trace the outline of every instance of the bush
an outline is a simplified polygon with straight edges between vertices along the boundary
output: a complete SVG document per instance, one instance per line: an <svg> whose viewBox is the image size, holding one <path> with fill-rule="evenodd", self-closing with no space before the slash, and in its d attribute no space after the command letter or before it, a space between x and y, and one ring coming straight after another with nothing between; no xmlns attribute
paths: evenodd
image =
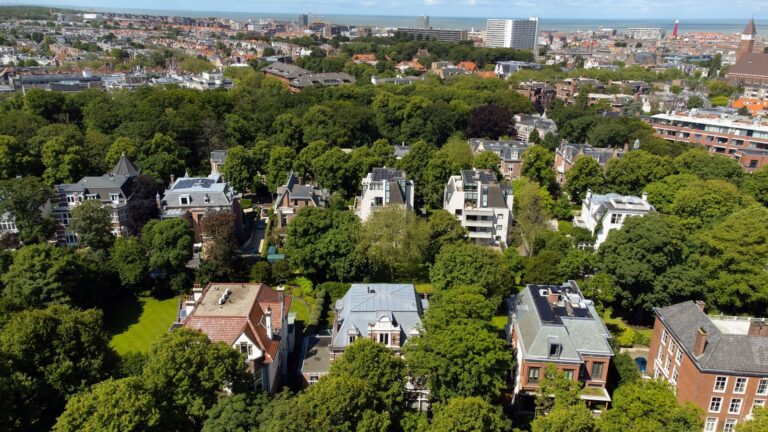
<svg viewBox="0 0 768 432"><path fill-rule="evenodd" d="M639 331L636 331L635 334L634 341L634 345L649 346L650 346L650 337L646 334L643 333Z"/></svg>
<svg viewBox="0 0 768 432"><path fill-rule="evenodd" d="M322 290L318 290L314 299L314 304L311 311L308 324L310 326L317 326L321 319L323 314L323 310L325 306L326 298L326 292Z"/></svg>
<svg viewBox="0 0 768 432"><path fill-rule="evenodd" d="M338 299L344 296L349 289L351 284L347 283L337 282L325 282L318 285L315 289L325 291L329 295L331 299Z"/></svg>
<svg viewBox="0 0 768 432"><path fill-rule="evenodd" d="M304 297L310 297L313 293L314 289L313 284L308 278L304 277L297 277L290 282L290 284L299 286L301 290L301 295Z"/></svg>
<svg viewBox="0 0 768 432"><path fill-rule="evenodd" d="M628 327L622 328L622 330L620 335L616 337L618 344L619 342L620 347L632 347L634 344L637 337L637 333L632 329Z"/></svg>

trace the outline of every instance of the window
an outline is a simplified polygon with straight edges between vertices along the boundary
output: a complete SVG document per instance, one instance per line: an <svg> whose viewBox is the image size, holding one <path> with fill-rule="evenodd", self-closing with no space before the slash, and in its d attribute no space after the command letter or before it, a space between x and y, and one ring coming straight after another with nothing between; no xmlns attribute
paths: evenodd
<svg viewBox="0 0 768 432"><path fill-rule="evenodd" d="M349 344L351 344L355 341L356 337L355 335L350 335L349 338Z"/></svg>
<svg viewBox="0 0 768 432"><path fill-rule="evenodd" d="M61 216L61 221L62 225L67 226L71 223L71 214L69 213L62 213Z"/></svg>
<svg viewBox="0 0 768 432"><path fill-rule="evenodd" d="M253 374L254 378L254 387L258 389L259 388L263 388L263 383L262 368L258 367L254 370Z"/></svg>
<svg viewBox="0 0 768 432"><path fill-rule="evenodd" d="M750 414L753 414L755 408L765 408L766 404L766 401L764 400L755 400L753 403L753 405Z"/></svg>
<svg viewBox="0 0 768 432"><path fill-rule="evenodd" d="M497 217L497 221L502 221L504 218L504 214L498 214Z"/></svg>
<svg viewBox="0 0 768 432"><path fill-rule="evenodd" d="M678 380L679 375L679 371L677 367L675 366L673 370L671 381L676 384Z"/></svg>
<svg viewBox="0 0 768 432"><path fill-rule="evenodd" d="M190 203L190 197L185 195L186 196L181 196L179 197L179 201L180 205L189 205Z"/></svg>
<svg viewBox="0 0 768 432"><path fill-rule="evenodd" d="M110 200L114 203L118 203L120 198L120 195L115 193L111 193L110 196Z"/></svg>
<svg viewBox="0 0 768 432"><path fill-rule="evenodd" d="M503 225L496 225L496 231L503 231Z"/></svg>
<svg viewBox="0 0 768 432"><path fill-rule="evenodd" d="M319 381L319 374L315 374L317 373L313 374L310 374L309 377L309 383L312 384L313 384Z"/></svg>
<svg viewBox="0 0 768 432"><path fill-rule="evenodd" d="M540 372L540 368L536 368L532 367L528 369L528 382L531 383L537 383L539 380Z"/></svg>
<svg viewBox="0 0 768 432"><path fill-rule="evenodd" d="M619 224L621 221L621 215L617 214L612 214L611 216L610 223L613 224Z"/></svg>
<svg viewBox="0 0 768 432"><path fill-rule="evenodd" d="M709 412L713 412L715 413L720 412L721 407L722 403L722 397L712 397L710 402L709 411Z"/></svg>
<svg viewBox="0 0 768 432"><path fill-rule="evenodd" d="M389 345L389 334L387 333L379 333L379 343L386 345Z"/></svg>
<svg viewBox="0 0 768 432"><path fill-rule="evenodd" d="M736 398L734 398L730 401L728 413L731 414L739 414L741 410L742 403L742 399Z"/></svg>
<svg viewBox="0 0 768 432"><path fill-rule="evenodd" d="M66 197L67 203L72 204L76 203L77 201L76 197L72 194L67 194Z"/></svg>
<svg viewBox="0 0 768 432"><path fill-rule="evenodd" d="M661 363L663 356L663 349L660 347L657 354L657 360L660 364Z"/></svg>
<svg viewBox="0 0 768 432"><path fill-rule="evenodd" d="M704 432L715 432L717 427L718 419L713 417L711 418L707 418L705 422Z"/></svg>
<svg viewBox="0 0 768 432"><path fill-rule="evenodd" d="M668 339L668 334L666 330L664 329L662 329L662 333L661 342L662 344L666 344Z"/></svg>
<svg viewBox="0 0 768 432"><path fill-rule="evenodd" d="M246 354L248 356L252 356L253 352L253 345L252 345L247 342L241 342L239 345L240 351L242 354Z"/></svg>
<svg viewBox="0 0 768 432"><path fill-rule="evenodd" d="M559 357L561 350L561 345L557 343L550 343L549 348L549 357Z"/></svg>
<svg viewBox="0 0 768 432"><path fill-rule="evenodd" d="M736 378L733 392L741 394L745 393L748 379L747 378L743 378L739 377L741 378Z"/></svg>
<svg viewBox="0 0 768 432"><path fill-rule="evenodd" d="M76 245L78 242L77 237L75 233L67 232L69 233L65 233L65 243L71 245Z"/></svg>
<svg viewBox="0 0 768 432"><path fill-rule="evenodd" d="M455 211L455 215L457 216L461 216L463 212L463 210L461 209L456 209Z"/></svg>
<svg viewBox="0 0 768 432"><path fill-rule="evenodd" d="M735 430L735 426L738 420L734 419L726 419L724 424L723 431L724 432L732 432Z"/></svg>
<svg viewBox="0 0 768 432"><path fill-rule="evenodd" d="M675 359L676 363L680 364L681 362L683 350L678 348Z"/></svg>
<svg viewBox="0 0 768 432"><path fill-rule="evenodd" d="M592 380L602 380L603 378L603 370L604 364L602 363L593 363L592 366L591 376Z"/></svg>
<svg viewBox="0 0 768 432"><path fill-rule="evenodd" d="M567 379L571 381L573 380L574 372L573 370L569 369L563 371L564 375Z"/></svg>
<svg viewBox="0 0 768 432"><path fill-rule="evenodd" d="M757 392L757 394L763 396L768 395L768 379L761 379L758 385Z"/></svg>
<svg viewBox="0 0 768 432"><path fill-rule="evenodd" d="M206 203L210 203L210 198L208 194L207 193L204 197L204 202Z"/></svg>
<svg viewBox="0 0 768 432"><path fill-rule="evenodd" d="M727 385L728 377L722 376L717 376L716 379L714 386L713 391L718 392L724 392Z"/></svg>
<svg viewBox="0 0 768 432"><path fill-rule="evenodd" d="M749 164L749 168L756 168L758 163L758 160L750 160Z"/></svg>
<svg viewBox="0 0 768 432"><path fill-rule="evenodd" d="M375 197L374 200L374 206L375 206L379 207L384 205L384 202L383 197Z"/></svg>
<svg viewBox="0 0 768 432"><path fill-rule="evenodd" d="M670 358L668 355L665 360L664 368L667 373L668 374L670 370Z"/></svg>

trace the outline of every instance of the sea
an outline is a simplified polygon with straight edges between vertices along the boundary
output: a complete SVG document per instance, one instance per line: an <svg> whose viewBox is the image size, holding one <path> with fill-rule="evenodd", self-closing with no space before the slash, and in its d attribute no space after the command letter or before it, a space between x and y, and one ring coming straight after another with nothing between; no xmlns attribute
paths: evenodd
<svg viewBox="0 0 768 432"><path fill-rule="evenodd" d="M540 17L540 31L566 32L587 31L602 29L613 29L621 31L627 28L639 27L662 28L671 34L676 18L662 19L581 19ZM215 17L243 20L258 20L271 18L276 20L297 21L298 14L283 13L233 12L221 11L142 9L89 7L89 8L78 7L75 9L99 12L110 12L170 16L184 16L196 18ZM395 28L414 27L418 24L416 16L357 15L331 14L308 14L310 18L340 25ZM679 18L679 34L691 32L712 32L728 34L740 34L749 19L691 19ZM454 29L483 31L486 27L486 17L450 17L430 16L430 27L438 29ZM768 22L768 19L760 20L756 18L758 34L768 35L768 26L759 26L759 22Z"/></svg>

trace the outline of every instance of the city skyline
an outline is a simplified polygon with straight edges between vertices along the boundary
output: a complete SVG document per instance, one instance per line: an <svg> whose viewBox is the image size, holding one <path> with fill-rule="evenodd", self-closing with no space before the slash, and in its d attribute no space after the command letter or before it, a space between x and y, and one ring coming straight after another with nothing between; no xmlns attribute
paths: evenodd
<svg viewBox="0 0 768 432"><path fill-rule="evenodd" d="M414 2L402 0L389 1L375 0L287 0L271 3L224 0L214 4L198 0L184 1L183 6L177 0L135 0L127 9L125 3L117 0L48 0L39 2L2 1L0 5L36 5L56 7L86 8L102 10L115 9L149 10L188 12L282 13L343 14L395 16L428 15L447 17L486 17L513 18L534 15L544 18L605 19L736 19L754 15L758 20L768 7L768 0L734 0L730 1L720 0L705 2L693 0L676 1L674 9L664 0L631 0L618 4L609 0L555 0L541 4L528 0L425 0Z"/></svg>

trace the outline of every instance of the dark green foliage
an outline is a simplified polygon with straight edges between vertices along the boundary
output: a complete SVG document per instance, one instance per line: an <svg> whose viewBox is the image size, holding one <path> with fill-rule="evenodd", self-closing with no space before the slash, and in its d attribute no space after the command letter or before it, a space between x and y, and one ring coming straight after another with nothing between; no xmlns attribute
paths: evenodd
<svg viewBox="0 0 768 432"><path fill-rule="evenodd" d="M4 304L14 310L38 308L54 304L72 305L80 287L81 268L77 258L72 250L60 248L47 244L40 244L24 247L15 253L13 259L13 263L2 277L4 288L2 294Z"/></svg>
<svg viewBox="0 0 768 432"><path fill-rule="evenodd" d="M469 114L467 126L467 133L470 137L487 138L495 140L502 136L517 136L514 127L514 113L503 107L495 105L485 105L473 109Z"/></svg>
<svg viewBox="0 0 768 432"><path fill-rule="evenodd" d="M261 392L256 394L248 393L235 395L228 397L223 397L208 411L206 419L202 429L203 432L249 432L257 428L260 422L260 418L270 400L265 393Z"/></svg>
<svg viewBox="0 0 768 432"><path fill-rule="evenodd" d="M500 300L511 293L515 281L510 281L507 275L506 263L501 254L491 249L468 243L457 243L444 246L437 256L435 262L430 271L430 278L435 287L439 291L462 285L474 285L484 288L490 297Z"/></svg>
<svg viewBox="0 0 768 432"><path fill-rule="evenodd" d="M435 409L435 414L428 432L503 432L509 430L510 422L504 418L500 408L492 405L479 397L454 397Z"/></svg>
<svg viewBox="0 0 768 432"><path fill-rule="evenodd" d="M670 159L650 154L641 150L630 152L621 158L611 160L606 167L605 171L606 189L622 194L640 194L648 184L662 179L667 176L675 173L675 168L674 164Z"/></svg>
<svg viewBox="0 0 768 432"><path fill-rule="evenodd" d="M667 383L659 380L641 380L623 386L614 393L612 407L601 416L601 430L605 432L614 432L631 431L649 432L661 430L676 432L685 432L699 430L703 427L702 410L689 402L681 406L678 402L672 389Z"/></svg>
<svg viewBox="0 0 768 432"><path fill-rule="evenodd" d="M325 291L331 299L338 299L343 297L349 289L350 285L349 283L333 282L324 282L316 285L316 290Z"/></svg>
<svg viewBox="0 0 768 432"><path fill-rule="evenodd" d="M744 174L743 168L735 159L721 155L712 154L702 150L690 150L676 157L675 162L679 166L682 173L690 173L704 180L716 179L728 181L736 185L740 185Z"/></svg>
<svg viewBox="0 0 768 432"><path fill-rule="evenodd" d="M14 216L19 233L20 240L25 243L34 243L46 240L52 232L53 225L51 220L43 217L41 209L48 201L52 194L49 188L35 176L0 181L0 213L7 212Z"/></svg>

